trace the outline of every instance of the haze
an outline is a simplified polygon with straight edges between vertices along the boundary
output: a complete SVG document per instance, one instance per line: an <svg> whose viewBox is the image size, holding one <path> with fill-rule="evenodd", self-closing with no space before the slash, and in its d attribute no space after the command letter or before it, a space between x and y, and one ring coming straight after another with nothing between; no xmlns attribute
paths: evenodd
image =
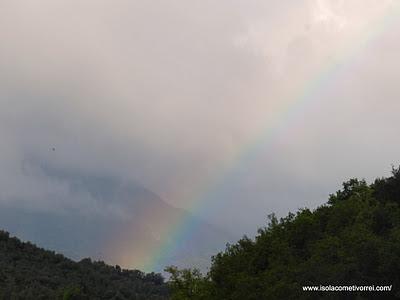
<svg viewBox="0 0 400 300"><path fill-rule="evenodd" d="M60 211L73 208L88 214L114 213L112 207L104 207L87 195L72 193L69 186L43 172L40 166L44 164L59 170L84 174L105 175L141 184L172 205L189 210L210 222L241 234L255 232L272 212L282 215L301 207L317 207L349 177L364 177L371 181L377 174L388 175L392 165L400 164L399 117L400 24L396 1L351 0L347 1L198 1L176 0L164 1L46 0L36 1L2 0L0 6L0 201L8 205L38 211ZM304 88L311 85L314 89L311 100L300 100ZM331 72L322 84L315 83L324 73ZM298 107L294 112L287 114L291 107Z"/></svg>

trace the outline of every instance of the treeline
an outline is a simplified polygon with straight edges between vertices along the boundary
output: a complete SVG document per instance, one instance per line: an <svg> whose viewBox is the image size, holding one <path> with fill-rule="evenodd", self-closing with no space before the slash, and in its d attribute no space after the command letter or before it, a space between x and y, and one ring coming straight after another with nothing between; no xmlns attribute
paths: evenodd
<svg viewBox="0 0 400 300"><path fill-rule="evenodd" d="M268 225L260 230L254 240L245 237L212 258L212 265L208 274L204 276L197 270L179 270L173 267L166 268L171 274L170 286L173 300L186 299L231 300L288 299L388 299L400 298L400 169L393 169L393 177L376 179L374 183L368 184L363 180L352 179L344 183L342 189L331 195L328 202L315 210L303 209L278 220L274 215L270 215ZM386 292L304 292L302 286L341 285L392 285L392 291Z"/></svg>
<svg viewBox="0 0 400 300"><path fill-rule="evenodd" d="M154 273L146 274L137 270L127 270L107 265L103 262L95 262L85 258L79 262L75 262L51 251L43 250L28 242L22 242L16 238L10 237L7 232L0 231L0 300L33 299L61 299L65 300L92 299L124 299L163 300L168 299L168 288L162 276Z"/></svg>

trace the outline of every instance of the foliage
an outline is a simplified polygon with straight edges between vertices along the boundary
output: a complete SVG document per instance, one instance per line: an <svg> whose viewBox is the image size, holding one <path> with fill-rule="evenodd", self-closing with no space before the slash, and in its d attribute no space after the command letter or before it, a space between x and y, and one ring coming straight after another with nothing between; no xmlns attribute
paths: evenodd
<svg viewBox="0 0 400 300"><path fill-rule="evenodd" d="M147 274L137 270L125 270L117 266L110 266L101 261L93 262L89 259L84 259L79 262L72 261L59 254L41 249L30 243L25 243L15 238L10 237L7 232L0 231L0 300L17 299L58 299L63 300L98 299L132 299L159 300L168 299L168 289L161 275L153 273Z"/></svg>
<svg viewBox="0 0 400 300"><path fill-rule="evenodd" d="M203 277L201 273L197 268L192 270L188 269L178 270L175 266L171 266L164 269L171 274L170 281L170 288L173 295L171 300L195 299L207 299L209 295L208 292L208 282L207 278Z"/></svg>
<svg viewBox="0 0 400 300"><path fill-rule="evenodd" d="M270 214L268 226L260 229L254 240L244 237L233 245L227 245L226 250L213 257L210 272L205 276L201 276L195 271L186 270L180 271L175 268L166 269L172 274L169 282L173 299L227 299L231 300L286 299L319 299L323 297L330 299L376 299L377 294L361 293L334 293L302 292L302 285L393 285L392 292L380 293L378 298L387 299L400 298L400 169L393 169L393 176L376 180L373 184L369 185L363 180L352 179L343 184L343 189L330 196L328 203L314 210L302 209L295 214L290 213L287 217L279 219Z"/></svg>

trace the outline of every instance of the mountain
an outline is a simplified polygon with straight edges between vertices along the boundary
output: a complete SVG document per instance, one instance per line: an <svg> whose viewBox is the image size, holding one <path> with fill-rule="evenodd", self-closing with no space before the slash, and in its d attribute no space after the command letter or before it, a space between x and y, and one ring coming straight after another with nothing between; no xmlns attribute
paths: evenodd
<svg viewBox="0 0 400 300"><path fill-rule="evenodd" d="M230 235L222 230L203 221L191 215L187 212L169 205L154 193L132 182L126 182L114 178L80 174L62 171L42 166L41 171L54 181L60 184L68 191L66 196L53 195L54 199L47 199L50 207L54 203L60 202L56 197L64 197L63 203L73 203L57 209L48 209L12 205L10 201L0 201L0 227L19 237L24 240L28 240L40 246L54 250L76 260L86 257L103 260L109 263L131 268L141 268L145 265L151 265L153 271L162 271L166 265L188 266L199 265L204 269L209 265L209 260L213 252L221 250L230 239ZM189 217L195 225L192 235L184 239L169 252L165 251L165 244L175 242L169 240L169 230L178 221ZM158 254L161 258L159 264L154 264L149 258Z"/></svg>
<svg viewBox="0 0 400 300"><path fill-rule="evenodd" d="M305 209L299 210L296 214L290 213L287 217L279 219L272 215L267 226L258 230L258 234L254 240L245 237L214 256L210 272L204 277L196 270L170 268L171 300L189 299L202 300L224 299L239 300L277 299L400 299L400 169L393 169L393 177L376 179L374 183L368 185L364 180L352 179L344 183L342 189L331 195L327 203L314 210Z"/></svg>
<svg viewBox="0 0 400 300"><path fill-rule="evenodd" d="M30 300L41 299L83 299L131 299L154 300L168 300L168 288L160 274L146 274L137 270L128 270L122 269L118 266L114 267L107 265L103 262L93 262L89 259L85 259L79 262L75 262L59 254L39 248L29 242L24 243L17 239L10 237L7 232L0 231L0 299L26 299Z"/></svg>

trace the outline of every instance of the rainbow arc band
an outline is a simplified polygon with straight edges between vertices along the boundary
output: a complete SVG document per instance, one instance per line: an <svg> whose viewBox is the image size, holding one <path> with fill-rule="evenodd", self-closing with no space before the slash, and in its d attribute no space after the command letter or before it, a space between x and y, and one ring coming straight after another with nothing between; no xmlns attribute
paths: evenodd
<svg viewBox="0 0 400 300"><path fill-rule="evenodd" d="M298 94L287 102L288 104L280 110L279 117L272 121L269 120L267 124L262 128L256 138L249 143L241 147L237 153L228 164L228 168L222 170L215 176L197 190L201 192L191 199L192 206L191 210L200 214L211 206L215 207L213 195L215 195L220 187L232 180L235 174L239 174L240 169L256 158L266 147L274 141L274 138L280 134L294 122L301 113L310 108L311 105L317 101L322 101L316 95L325 88L338 76L348 68L352 64L353 60L382 36L392 25L396 21L399 14L400 4L393 7L388 11L374 24L365 29L358 39L353 41L351 45L330 61L328 65L323 66L314 76L306 81ZM183 241L187 240L196 229L198 222L194 222L191 217L183 217L177 220L166 230L161 238L161 247L154 249L149 249L148 256L143 258L143 265L141 266L144 271L149 271L162 270L165 266L163 260L171 255Z"/></svg>

